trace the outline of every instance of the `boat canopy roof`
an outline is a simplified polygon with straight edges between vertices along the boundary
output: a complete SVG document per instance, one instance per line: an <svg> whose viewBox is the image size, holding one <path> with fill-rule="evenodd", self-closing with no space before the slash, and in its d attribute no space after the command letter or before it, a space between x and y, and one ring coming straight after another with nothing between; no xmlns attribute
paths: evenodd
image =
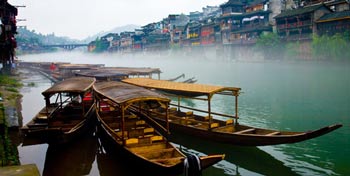
<svg viewBox="0 0 350 176"><path fill-rule="evenodd" d="M116 77L126 77L129 75L124 73L123 73L116 70L106 70L108 71L101 69L103 70L97 69L93 69L91 70L87 70L74 73L79 76L93 77L97 78L101 78Z"/></svg>
<svg viewBox="0 0 350 176"><path fill-rule="evenodd" d="M158 68L139 67L105 67L104 70L113 70L130 75L146 75L154 73L161 73L160 69Z"/></svg>
<svg viewBox="0 0 350 176"><path fill-rule="evenodd" d="M60 69L67 69L65 70L74 69L86 69L99 68L104 66L104 64L78 64L64 63L60 64L58 63L59 70Z"/></svg>
<svg viewBox="0 0 350 176"><path fill-rule="evenodd" d="M213 94L220 93L224 93L224 92L230 95L238 95L238 94L241 89L242 88L230 87L219 86L200 84L176 82L175 82L164 80L158 80L146 78L128 78L130 79L125 79L121 81L131 84L148 88L155 89L173 94L191 97L202 96L206 95L208 96L212 96Z"/></svg>
<svg viewBox="0 0 350 176"><path fill-rule="evenodd" d="M92 87L96 80L94 79L96 78L86 77L71 77L73 78L69 78L55 84L51 87L43 92L41 93L45 96L52 94L63 92L61 93L83 93L85 92Z"/></svg>
<svg viewBox="0 0 350 176"><path fill-rule="evenodd" d="M110 81L106 82L99 82L94 85L94 90L97 94L101 95L110 100L118 104L130 104L134 102L141 101L153 100L166 102L170 102L169 98L165 96L145 88L132 85L120 82L113 81Z"/></svg>

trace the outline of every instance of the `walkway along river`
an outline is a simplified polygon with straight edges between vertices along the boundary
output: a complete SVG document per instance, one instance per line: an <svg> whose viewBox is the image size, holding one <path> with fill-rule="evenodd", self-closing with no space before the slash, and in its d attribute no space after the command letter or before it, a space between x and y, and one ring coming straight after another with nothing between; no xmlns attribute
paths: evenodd
<svg viewBox="0 0 350 176"><path fill-rule="evenodd" d="M195 139L184 136L176 141L184 151L196 154L226 153L225 160L205 171L202 175L350 175L350 161L348 157L350 153L350 95L348 91L350 87L350 63L287 63L283 62L263 63L253 63L215 60L215 58L190 58L167 56L121 55L92 55L76 52L62 52L60 53L42 54L21 56L20 60L26 61L65 62L78 63L103 64L111 66L156 67L162 70L161 79L172 78L183 73L188 77L196 77L199 83L241 87L244 93L239 97L239 109L240 123L248 124L252 126L274 129L297 131L309 130L335 123L343 123L343 127L331 133L312 140L294 144L259 147L239 147ZM99 150L98 139L94 136L87 136L73 144L63 149L54 148L45 144L28 146L18 146L21 164L36 163L43 175L99 175L132 175L128 169L122 165L121 159L112 158ZM40 75L29 71L23 70L26 77L23 81L25 85L30 82L34 82L36 87L24 87L21 92L23 94L22 111L24 124L30 120L44 104L41 92L51 85L50 81ZM212 105L215 111L232 112L234 107L229 99L219 98L213 100ZM188 101L195 107L205 107L205 103ZM74 158L73 164L66 164L67 157Z"/></svg>

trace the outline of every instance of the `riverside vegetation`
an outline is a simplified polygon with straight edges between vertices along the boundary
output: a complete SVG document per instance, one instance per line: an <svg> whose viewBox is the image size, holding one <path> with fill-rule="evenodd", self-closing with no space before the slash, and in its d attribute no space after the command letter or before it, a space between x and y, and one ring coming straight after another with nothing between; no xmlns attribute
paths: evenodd
<svg viewBox="0 0 350 176"><path fill-rule="evenodd" d="M1 157L0 164L2 166L18 165L20 164L17 150L17 146L14 146L11 142L9 135L9 129L6 118L5 107L16 107L19 100L21 96L19 93L18 89L22 87L22 85L19 81L19 78L15 75L8 75L0 74L0 95L1 99L0 104L0 159Z"/></svg>

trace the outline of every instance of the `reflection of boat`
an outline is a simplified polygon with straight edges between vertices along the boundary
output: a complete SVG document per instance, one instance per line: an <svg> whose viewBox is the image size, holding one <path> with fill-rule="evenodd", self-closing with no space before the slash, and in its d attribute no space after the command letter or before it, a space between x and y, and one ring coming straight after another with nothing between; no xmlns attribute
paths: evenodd
<svg viewBox="0 0 350 176"><path fill-rule="evenodd" d="M88 130L92 124L93 120L92 115L94 115L94 102L91 96L92 87L95 82L95 78L81 77L73 77L65 80L54 85L42 93L45 97L46 105L34 118L23 127L21 129L25 136L29 138L36 138L48 143L63 143L68 142Z"/></svg>
<svg viewBox="0 0 350 176"><path fill-rule="evenodd" d="M201 152L206 153L211 153L216 151L220 151L225 153L225 160L229 163L223 162L215 166L220 169L218 172L226 171L224 172L235 173L234 175L248 175L240 172L248 172L246 170L256 173L251 175L275 175L294 176L299 175L287 166L282 162L272 156L268 153L256 147L238 146L205 140L198 138L194 138L189 136L184 133L177 133L172 137L172 141L184 147L188 148L192 148ZM212 174L215 175L222 175L222 173ZM233 164L237 166L233 168ZM206 174L204 170L203 175Z"/></svg>
<svg viewBox="0 0 350 176"><path fill-rule="evenodd" d="M124 82L168 93L169 96L174 96L178 98L178 103L174 104L169 116L171 130L175 133L179 131L188 133L187 134L216 141L238 145L252 146L273 145L299 142L317 137L323 135L341 127L341 124L327 126L314 131L300 132L281 131L258 128L242 125L238 123L238 98L241 88L206 85L200 84L179 83L159 80L140 78L124 79L123 82ZM211 100L214 94L228 95L227 96L235 96L235 115L230 115L219 113L211 112ZM190 107L181 106L180 103L182 98L188 98L206 101L208 104L208 109L206 110L195 109ZM153 113L152 117L162 124L165 124L166 114L167 110L163 109L164 106L155 110L148 110ZM229 118L226 121L213 118L213 115L223 118ZM180 110L181 108L190 110L191 111L184 112ZM195 113L204 113L208 116L198 115Z"/></svg>
<svg viewBox="0 0 350 176"><path fill-rule="evenodd" d="M46 154L45 163L43 171L43 176L55 176L76 175L89 175L91 171L92 167L92 163L94 162L95 158L95 154L97 150L97 141L96 137L91 134L86 134L81 137L68 145L59 145L61 146L53 145L49 145Z"/></svg>
<svg viewBox="0 0 350 176"><path fill-rule="evenodd" d="M216 155L200 157L191 156L187 157L165 139L169 132L168 128L161 126L146 114L140 110L139 106L146 104L150 106L156 105L159 103L167 104L171 101L167 97L140 87L135 86L119 82L101 82L94 85L94 94L96 98L96 112L99 124L99 132L101 141L105 143L106 149L113 152L119 151L118 154L124 154L126 159L132 160L153 172L165 174L179 174L184 171L185 163L188 162L190 171L198 172L218 162L223 159L224 155Z"/></svg>

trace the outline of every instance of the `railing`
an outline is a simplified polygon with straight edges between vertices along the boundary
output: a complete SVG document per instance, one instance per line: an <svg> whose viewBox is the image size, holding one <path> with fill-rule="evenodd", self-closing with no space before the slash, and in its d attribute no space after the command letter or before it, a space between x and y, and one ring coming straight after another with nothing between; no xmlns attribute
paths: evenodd
<svg viewBox="0 0 350 176"><path fill-rule="evenodd" d="M175 107L177 107L190 110L203 113L208 113L208 111L203 110L189 107L180 105L180 106L176 104L169 104ZM212 115L216 115L218 116L232 118L237 119L239 118L233 115L224 114L215 112L211 112Z"/></svg>
<svg viewBox="0 0 350 176"><path fill-rule="evenodd" d="M310 25L312 24L311 21L299 21L301 22L290 23L277 25L277 27L278 29L293 28L301 27Z"/></svg>

